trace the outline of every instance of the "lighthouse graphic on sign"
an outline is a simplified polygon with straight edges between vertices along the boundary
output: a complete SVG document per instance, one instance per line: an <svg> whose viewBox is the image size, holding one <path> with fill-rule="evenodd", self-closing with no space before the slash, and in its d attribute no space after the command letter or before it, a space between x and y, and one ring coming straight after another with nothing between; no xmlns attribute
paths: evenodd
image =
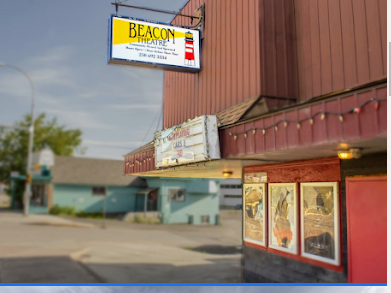
<svg viewBox="0 0 391 293"><path fill-rule="evenodd" d="M185 32L185 63L183 64L190 66L195 66L194 53L194 44L193 35L189 30L186 34Z"/></svg>

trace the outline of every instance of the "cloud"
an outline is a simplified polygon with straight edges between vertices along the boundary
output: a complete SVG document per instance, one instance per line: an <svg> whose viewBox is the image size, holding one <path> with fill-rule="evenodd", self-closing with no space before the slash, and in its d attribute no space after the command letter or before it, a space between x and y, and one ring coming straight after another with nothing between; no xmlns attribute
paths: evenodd
<svg viewBox="0 0 391 293"><path fill-rule="evenodd" d="M46 67L37 69L30 72L30 75L36 85L37 88L48 86L59 86L76 87L76 82L71 79L74 75L71 69L61 66L57 66L55 67Z"/></svg>
<svg viewBox="0 0 391 293"><path fill-rule="evenodd" d="M41 111L48 113L53 114L58 117L61 123L65 123L67 127L75 128L88 129L103 129L108 130L117 128L113 125L107 124L103 122L89 112L87 111L67 109L68 110L62 110L46 108Z"/></svg>
<svg viewBox="0 0 391 293"><path fill-rule="evenodd" d="M2 95L20 98L24 100L27 100L31 101L32 95L32 88L29 82L21 73L17 72L12 69L4 68L0 67L0 92Z"/></svg>
<svg viewBox="0 0 391 293"><path fill-rule="evenodd" d="M75 49L69 46L58 46L53 48L38 56L34 56L30 58L29 59L29 63L34 66L39 65L45 66L52 65L58 65L58 63L62 62L67 61L73 57L75 53Z"/></svg>
<svg viewBox="0 0 391 293"><path fill-rule="evenodd" d="M126 149L131 149L140 147L141 141L129 141L125 142L113 141L103 141L87 139L83 139L83 144L95 146L99 146L116 147L120 147Z"/></svg>

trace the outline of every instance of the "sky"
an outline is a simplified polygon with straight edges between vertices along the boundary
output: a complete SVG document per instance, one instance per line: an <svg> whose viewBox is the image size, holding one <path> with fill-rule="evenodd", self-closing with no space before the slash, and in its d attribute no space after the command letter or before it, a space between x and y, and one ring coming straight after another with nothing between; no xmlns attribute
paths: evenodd
<svg viewBox="0 0 391 293"><path fill-rule="evenodd" d="M33 287L1 287L2 293L125 293L181 293L185 292L190 293L264 293L313 293L311 292L323 293L387 293L387 287L349 287L345 286L335 287L318 287L293 286L287 287L241 287L237 286L225 287L146 287L112 287L106 286L92 287L49 287L42 287L37 286Z"/></svg>
<svg viewBox="0 0 391 293"><path fill-rule="evenodd" d="M36 116L45 112L49 118L57 117L59 124L64 125L68 128L80 128L83 133L83 145L86 149L85 154L75 154L81 156L122 160L122 156L132 150L152 140L154 131L161 129L161 113L163 97L163 70L112 65L106 64L108 20L109 16L115 13L115 7L111 3L115 0L17 0L0 0L0 62L16 66L25 71L32 79L36 88ZM20 73L10 68L0 67L0 125L12 125L30 111L32 91L27 79ZM148 7L173 11L178 11L186 4L187 0L125 0L123 4ZM168 23L175 17L170 15L120 7L117 14Z"/></svg>

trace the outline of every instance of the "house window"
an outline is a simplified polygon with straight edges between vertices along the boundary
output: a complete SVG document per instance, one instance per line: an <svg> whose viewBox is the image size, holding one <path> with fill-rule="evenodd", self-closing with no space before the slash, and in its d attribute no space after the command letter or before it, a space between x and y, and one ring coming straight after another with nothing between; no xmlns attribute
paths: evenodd
<svg viewBox="0 0 391 293"><path fill-rule="evenodd" d="M221 185L220 187L224 189L241 189L242 187L242 185Z"/></svg>
<svg viewBox="0 0 391 293"><path fill-rule="evenodd" d="M92 196L105 196L106 194L106 187L92 187Z"/></svg>
<svg viewBox="0 0 391 293"><path fill-rule="evenodd" d="M169 201L185 201L185 189L169 189Z"/></svg>
<svg viewBox="0 0 391 293"><path fill-rule="evenodd" d="M201 224L209 224L210 223L209 220L209 215L204 215L202 216L201 217Z"/></svg>
<svg viewBox="0 0 391 293"><path fill-rule="evenodd" d="M242 195L224 195L224 198L242 198Z"/></svg>

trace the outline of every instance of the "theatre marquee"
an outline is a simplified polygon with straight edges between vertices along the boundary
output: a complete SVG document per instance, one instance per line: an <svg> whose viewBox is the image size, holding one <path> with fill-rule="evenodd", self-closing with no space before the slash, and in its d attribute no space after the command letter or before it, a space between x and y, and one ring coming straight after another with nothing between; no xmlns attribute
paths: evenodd
<svg viewBox="0 0 391 293"><path fill-rule="evenodd" d="M165 130L157 132L155 135L155 162L156 168L182 165L199 162L207 161L216 159L220 159L220 150L216 116L208 116L201 116L181 124Z"/></svg>

